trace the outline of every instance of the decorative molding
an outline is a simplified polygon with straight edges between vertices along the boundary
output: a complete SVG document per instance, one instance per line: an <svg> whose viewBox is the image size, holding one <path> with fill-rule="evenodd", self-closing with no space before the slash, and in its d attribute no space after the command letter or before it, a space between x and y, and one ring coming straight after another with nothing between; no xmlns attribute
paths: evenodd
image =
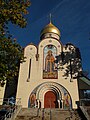
<svg viewBox="0 0 90 120"><path fill-rule="evenodd" d="M31 51L33 48L30 48Z"/></svg>
<svg viewBox="0 0 90 120"><path fill-rule="evenodd" d="M43 45L39 46L42 47L43 47Z"/></svg>
<svg viewBox="0 0 90 120"><path fill-rule="evenodd" d="M38 61L39 55L37 52L36 57L36 61Z"/></svg>
<svg viewBox="0 0 90 120"><path fill-rule="evenodd" d="M53 40L49 40L50 44L52 41Z"/></svg>

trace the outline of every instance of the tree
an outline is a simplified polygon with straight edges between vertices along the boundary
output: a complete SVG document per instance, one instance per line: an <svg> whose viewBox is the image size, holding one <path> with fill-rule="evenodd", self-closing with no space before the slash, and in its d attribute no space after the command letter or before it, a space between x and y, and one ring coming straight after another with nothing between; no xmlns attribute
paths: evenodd
<svg viewBox="0 0 90 120"><path fill-rule="evenodd" d="M13 24L15 24L23 28L24 27L26 26L27 22L25 18L25 15L28 14L27 8L30 6L30 2L26 0L1 0L0 3L0 7L1 5L0 10L0 86L4 86L5 82L5 81L9 81L13 80L14 77L18 75L19 65L20 61L24 61L23 50L23 48L17 43L16 39L12 39L12 35L10 35L10 33L8 29L8 23L11 22Z"/></svg>
<svg viewBox="0 0 90 120"><path fill-rule="evenodd" d="M27 23L25 18L24 15L27 14L28 14L27 8L30 4L30 2L26 0L1 0L0 3L0 7L1 5L0 10L0 30L2 31L4 27L5 29L5 24L9 23L7 22L10 21L14 24L19 25L21 27L25 27Z"/></svg>
<svg viewBox="0 0 90 120"><path fill-rule="evenodd" d="M63 70L64 68L64 72L63 77L67 77L66 78L70 75L72 80L72 78L76 78L78 75L82 74L82 68L81 59L81 55L79 49L72 44L71 43L67 43L69 44L66 44L64 52L62 51L60 55L56 56L56 58L55 62L57 65L57 69L59 69Z"/></svg>

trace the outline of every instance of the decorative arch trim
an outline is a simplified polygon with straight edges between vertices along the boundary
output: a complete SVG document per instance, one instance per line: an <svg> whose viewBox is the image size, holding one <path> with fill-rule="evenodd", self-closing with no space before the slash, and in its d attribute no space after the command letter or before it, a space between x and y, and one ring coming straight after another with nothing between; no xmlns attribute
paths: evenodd
<svg viewBox="0 0 90 120"><path fill-rule="evenodd" d="M39 101L41 104L42 109L44 106L44 97L45 93L48 93L46 92L51 91L55 93L57 98L57 101L62 102L62 104L63 108L67 109L71 109L72 107L72 100L70 95L66 88L65 88L61 85L55 82L45 82L41 84L34 89L31 94L29 98L30 104L31 104L30 98L31 99L32 99L33 103L35 102L33 101ZM30 107L34 106L34 105L30 105ZM31 98L32 96L33 98Z"/></svg>

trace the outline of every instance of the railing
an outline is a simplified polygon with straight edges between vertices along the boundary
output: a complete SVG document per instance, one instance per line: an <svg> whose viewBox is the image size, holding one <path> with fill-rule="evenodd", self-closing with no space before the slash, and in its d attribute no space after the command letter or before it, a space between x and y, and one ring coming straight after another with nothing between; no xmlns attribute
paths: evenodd
<svg viewBox="0 0 90 120"><path fill-rule="evenodd" d="M89 105L90 107L90 99L80 99L80 108L87 119L88 120L90 120L90 117L87 111L88 111L87 107L88 108Z"/></svg>
<svg viewBox="0 0 90 120"><path fill-rule="evenodd" d="M90 106L90 99L88 99L84 98L86 99L80 99L80 106Z"/></svg>
<svg viewBox="0 0 90 120"><path fill-rule="evenodd" d="M77 110L73 109L73 113L75 116L75 120L81 120L81 117L79 115Z"/></svg>
<svg viewBox="0 0 90 120"><path fill-rule="evenodd" d="M42 120L44 120L44 107L42 110Z"/></svg>
<svg viewBox="0 0 90 120"><path fill-rule="evenodd" d="M73 110L69 109L68 110L70 114L70 116L66 117L65 120L71 120L73 117L73 113L71 111Z"/></svg>
<svg viewBox="0 0 90 120"><path fill-rule="evenodd" d="M3 104L1 106L1 110L5 110L6 110L6 114L0 119L3 120L14 120L21 108L21 99L19 98L15 99L15 103L12 103L11 105L10 100L12 98L6 98L3 100L2 98L0 98L0 102L2 102L2 99L3 101ZM2 111L2 112L3 112L4 111Z"/></svg>

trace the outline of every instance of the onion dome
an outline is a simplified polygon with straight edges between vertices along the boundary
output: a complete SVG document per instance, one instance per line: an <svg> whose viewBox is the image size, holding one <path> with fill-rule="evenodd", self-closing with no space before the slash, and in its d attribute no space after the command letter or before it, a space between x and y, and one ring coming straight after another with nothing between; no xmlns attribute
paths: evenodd
<svg viewBox="0 0 90 120"><path fill-rule="evenodd" d="M41 32L41 36L47 33L53 33L58 35L59 36L60 36L60 32L58 28L56 27L50 22L50 23L43 28Z"/></svg>

